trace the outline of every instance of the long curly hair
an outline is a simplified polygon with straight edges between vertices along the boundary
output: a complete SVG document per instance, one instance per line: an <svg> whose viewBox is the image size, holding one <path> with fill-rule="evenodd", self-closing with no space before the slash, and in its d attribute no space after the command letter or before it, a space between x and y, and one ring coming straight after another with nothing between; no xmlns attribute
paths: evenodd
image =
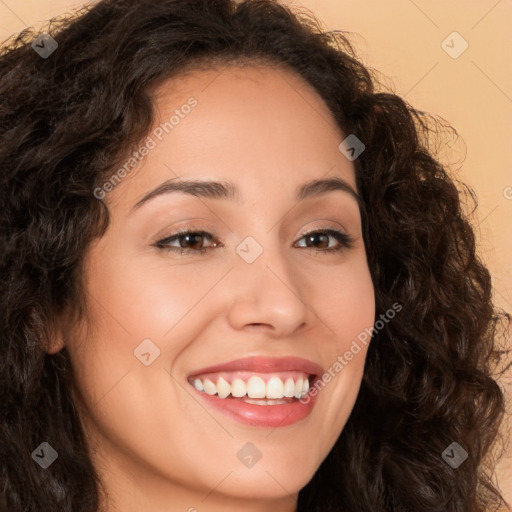
<svg viewBox="0 0 512 512"><path fill-rule="evenodd" d="M86 311L81 269L91 240L103 235L109 223L108 207L92 193L148 134L154 119L154 87L186 70L217 68L227 65L262 63L297 73L312 85L329 107L344 134L355 134L365 145L365 151L354 161L368 261L375 290L376 318L398 301L403 311L372 336L359 396L339 439L310 482L299 492L299 512L484 512L506 504L493 482L493 449L504 413L504 397L494 373L500 358L498 339L509 328L510 316L493 305L490 273L475 252L475 237L465 199L477 204L473 191L452 178L432 150L433 135L440 135L440 120L415 109L398 96L382 88L377 73L360 63L346 33L328 30L308 11L293 11L273 0L105 0L53 21L45 29L59 45L48 58L41 58L31 45L40 33L28 28L4 42L0 54L0 453L0 510L12 512L98 512L101 483L89 457L86 442L72 398L73 374L66 349L49 354L52 333L62 314L70 308L80 316ZM42 471L30 454L44 440L58 452L58 462ZM455 470L440 455L454 441L466 450L469 457Z"/></svg>

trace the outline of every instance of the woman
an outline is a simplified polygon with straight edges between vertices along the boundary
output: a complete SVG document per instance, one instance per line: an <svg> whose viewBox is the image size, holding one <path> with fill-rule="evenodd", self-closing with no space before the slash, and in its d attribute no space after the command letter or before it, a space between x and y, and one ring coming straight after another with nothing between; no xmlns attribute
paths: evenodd
<svg viewBox="0 0 512 512"><path fill-rule="evenodd" d="M505 505L486 465L504 410L504 397L492 375L500 318L507 319L492 306L490 275L475 253L474 233L460 206L462 193L428 149L429 119L393 94L377 92L376 83L341 33L322 33L315 21L268 0L234 1L104 0L44 34L23 33L3 52L0 62L2 195L2 352L2 511L177 511L485 511Z"/></svg>

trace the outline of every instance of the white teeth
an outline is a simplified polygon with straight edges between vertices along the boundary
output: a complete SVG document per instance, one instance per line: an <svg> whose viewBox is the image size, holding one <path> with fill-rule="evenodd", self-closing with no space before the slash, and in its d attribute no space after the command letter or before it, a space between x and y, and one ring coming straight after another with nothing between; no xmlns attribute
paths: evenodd
<svg viewBox="0 0 512 512"><path fill-rule="evenodd" d="M269 401L265 400L255 400L248 398L247 398L243 400L245 401L243 402L248 403L256 405L268 405L267 402Z"/></svg>
<svg viewBox="0 0 512 512"><path fill-rule="evenodd" d="M276 400L272 399L266 400L265 399L253 400L249 398L245 398L244 402L256 405L276 405L288 403L286 401L282 400Z"/></svg>
<svg viewBox="0 0 512 512"><path fill-rule="evenodd" d="M302 397L303 381L303 379L299 377L296 382L295 385L295 395L294 393L295 398L299 398L298 399Z"/></svg>
<svg viewBox="0 0 512 512"><path fill-rule="evenodd" d="M242 379L236 378L231 385L231 393L233 397L242 397L246 395L247 393L247 385Z"/></svg>
<svg viewBox="0 0 512 512"><path fill-rule="evenodd" d="M246 402L261 405L274 405L282 403L288 403L282 398L290 398L294 397L300 399L308 393L309 389L309 382L307 377L297 377L295 381L293 377L289 377L284 381L279 377L274 375L269 378L267 382L258 375L252 375L247 382L237 376L230 384L227 378L219 377L216 383L209 379L193 378L190 382L196 390L212 395L218 395L219 398L224 399L230 396L237 398L241 398L246 397Z"/></svg>
<svg viewBox="0 0 512 512"><path fill-rule="evenodd" d="M295 391L295 383L293 379L294 378L289 377L284 384L284 396L287 397L294 397Z"/></svg>
<svg viewBox="0 0 512 512"><path fill-rule="evenodd" d="M204 391L208 394L213 395L217 393L217 388L215 384L211 381L209 379L205 379L203 383L204 389Z"/></svg>
<svg viewBox="0 0 512 512"><path fill-rule="evenodd" d="M284 391L284 387L283 383L281 379L277 377L271 377L267 383L266 388L266 397L270 399L279 399L283 398Z"/></svg>
<svg viewBox="0 0 512 512"><path fill-rule="evenodd" d="M201 380L196 378L195 380L194 378L193 384L196 390L197 389L199 391L204 391L204 389L203 384Z"/></svg>
<svg viewBox="0 0 512 512"><path fill-rule="evenodd" d="M266 386L264 380L257 376L252 376L247 383L247 394L249 398L266 398Z"/></svg>
<svg viewBox="0 0 512 512"><path fill-rule="evenodd" d="M231 386L224 378L220 377L217 382L217 385L216 385L218 393L219 398L225 398L230 395L231 391Z"/></svg>

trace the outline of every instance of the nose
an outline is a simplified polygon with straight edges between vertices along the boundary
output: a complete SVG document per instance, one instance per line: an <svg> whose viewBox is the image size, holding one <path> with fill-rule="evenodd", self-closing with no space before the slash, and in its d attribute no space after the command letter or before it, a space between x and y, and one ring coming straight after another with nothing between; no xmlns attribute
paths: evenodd
<svg viewBox="0 0 512 512"><path fill-rule="evenodd" d="M278 247L271 250L267 247L260 256L252 263L248 263L241 258L237 259L232 275L233 285L228 317L229 324L236 330L257 330L263 332L268 336L277 338L289 336L311 324L314 315L311 308L306 301L306 293L311 287L311 275L308 282L307 276L300 273L296 263L290 262L282 250Z"/></svg>

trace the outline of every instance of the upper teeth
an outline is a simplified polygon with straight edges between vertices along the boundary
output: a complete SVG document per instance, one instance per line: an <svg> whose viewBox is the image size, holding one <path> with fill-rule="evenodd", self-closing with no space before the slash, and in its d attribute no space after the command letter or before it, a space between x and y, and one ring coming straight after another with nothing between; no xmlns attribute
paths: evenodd
<svg viewBox="0 0 512 512"><path fill-rule="evenodd" d="M307 394L309 390L309 381L306 375L297 378L289 377L284 381L279 376L271 376L267 382L257 375L253 375L247 381L240 378L234 378L231 384L224 377L219 377L215 382L207 378L194 378L192 382L193 386L199 391L203 391L211 395L217 394L219 398L225 398L231 395L234 397L243 397L246 395L250 398L282 399L284 397L290 397L301 398Z"/></svg>

